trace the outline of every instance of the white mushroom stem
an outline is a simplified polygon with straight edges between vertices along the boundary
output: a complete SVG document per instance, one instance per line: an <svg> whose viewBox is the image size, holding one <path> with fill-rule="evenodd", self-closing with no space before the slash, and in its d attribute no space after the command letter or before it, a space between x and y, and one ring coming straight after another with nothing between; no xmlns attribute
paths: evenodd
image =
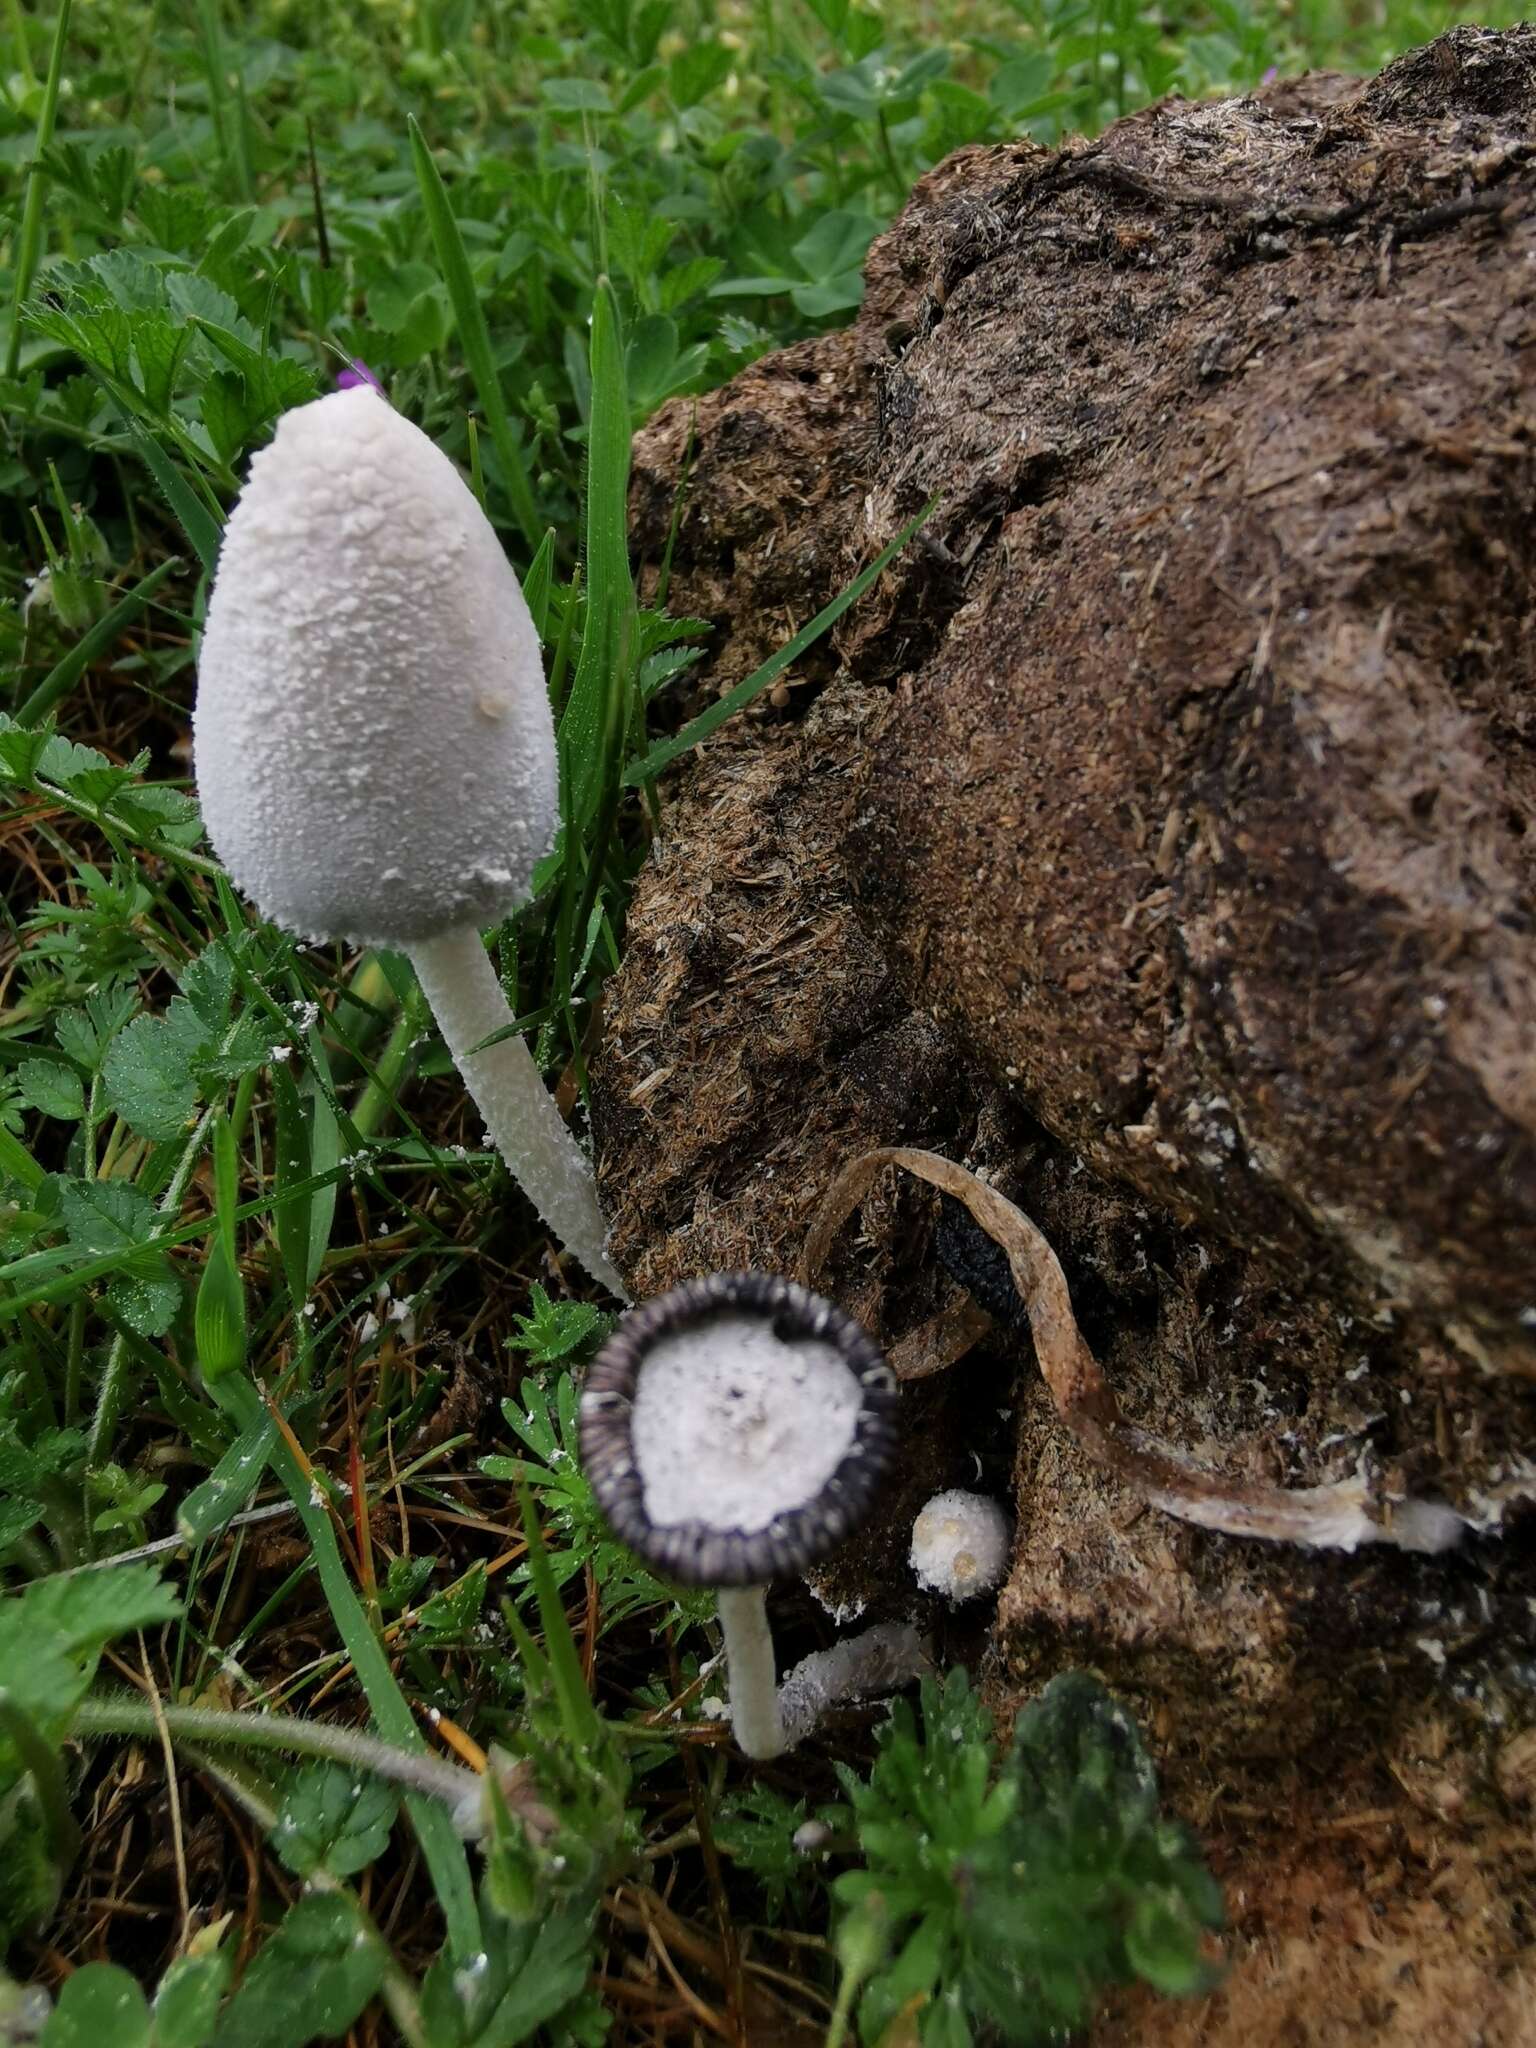
<svg viewBox="0 0 1536 2048"><path fill-rule="evenodd" d="M411 945L407 952L447 1047L506 1166L557 1239L589 1273L623 1301L630 1297L604 1246L608 1229L598 1203L592 1168L549 1093L523 1037L514 1033L479 1051L469 1050L513 1022L511 1007L476 928L463 925Z"/></svg>
<svg viewBox="0 0 1536 2048"><path fill-rule="evenodd" d="M785 1747L793 1747L808 1737L831 1708L896 1692L932 1668L925 1643L912 1623L883 1623L807 1656L788 1673L778 1693L777 1707L783 1726Z"/></svg>
<svg viewBox="0 0 1536 2048"><path fill-rule="evenodd" d="M729 1697L733 1732L740 1749L751 1758L766 1761L783 1753L787 1745L777 1689L773 1644L766 1611L764 1586L720 1590L717 1599L729 1674Z"/></svg>
<svg viewBox="0 0 1536 2048"><path fill-rule="evenodd" d="M912 1623L883 1623L807 1656L788 1673L782 1686L776 1686L773 1647L766 1611L765 1587L719 1591L718 1610L725 1642L733 1735L744 1754L756 1760L772 1760L807 1739L832 1708L898 1691L931 1668L927 1647Z"/></svg>

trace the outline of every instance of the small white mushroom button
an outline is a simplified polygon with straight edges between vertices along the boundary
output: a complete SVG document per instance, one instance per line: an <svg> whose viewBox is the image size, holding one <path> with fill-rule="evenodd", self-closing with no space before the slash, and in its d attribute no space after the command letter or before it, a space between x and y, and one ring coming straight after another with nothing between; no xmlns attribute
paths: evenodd
<svg viewBox="0 0 1536 2048"><path fill-rule="evenodd" d="M914 1523L909 1561L920 1585L957 1605L996 1589L1008 1569L1013 1523L1003 1506L993 1498L958 1488L938 1493L925 1505Z"/></svg>

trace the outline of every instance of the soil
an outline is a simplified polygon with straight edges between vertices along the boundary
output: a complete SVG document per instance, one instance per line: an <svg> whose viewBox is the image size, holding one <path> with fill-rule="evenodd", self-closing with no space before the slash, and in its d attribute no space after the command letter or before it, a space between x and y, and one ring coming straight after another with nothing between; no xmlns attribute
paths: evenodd
<svg viewBox="0 0 1536 2048"><path fill-rule="evenodd" d="M879 1520L817 1583L836 1611L911 1612L904 1533L928 1492L1011 1473L1019 1537L982 1670L1001 1713L1064 1665L1089 1664L1131 1699L1228 1889L1231 1969L1220 1993L1190 2007L1126 1996L1100 2016L1094 2043L1514 2043L1536 2039L1536 1519L1536 463L1536 30L1459 29L1366 83L1314 76L1216 105L1163 104L1057 153L1022 144L963 151L933 170L871 253L858 323L758 362L719 394L667 408L637 444L633 532L645 574L658 568L687 460L669 608L714 621L711 662L677 694L675 718L747 673L939 493L921 538L798 671L786 705L759 702L670 779L594 1072L594 1128L617 1260L639 1295L735 1263L794 1270L817 1207L847 1159L878 1145L929 1146L983 1173L1040 1225L1065 1266L1079 1323L1129 1417L1233 1473L1304 1486L1367 1471L1378 1495L1449 1501L1470 1530L1451 1556L1306 1551L1205 1533L1152 1510L1091 1462L1044 1393L1021 1321L974 1279L985 1250L915 1182L883 1176L821 1283L893 1343L957 1300L962 1273L1001 1318L959 1366L906 1390L908 1467Z"/></svg>

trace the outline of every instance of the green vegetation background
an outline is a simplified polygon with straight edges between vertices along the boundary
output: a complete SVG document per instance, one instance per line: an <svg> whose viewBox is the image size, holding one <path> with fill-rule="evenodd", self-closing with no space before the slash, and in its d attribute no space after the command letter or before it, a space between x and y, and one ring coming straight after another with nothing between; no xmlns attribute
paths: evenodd
<svg viewBox="0 0 1536 2048"><path fill-rule="evenodd" d="M716 7L666 0L240 0L0 0L0 1839L0 1931L19 1940L20 1974L56 1986L73 1963L114 1958L133 1976L77 1974L46 2041L300 2043L367 2010L422 2044L644 2038L651 2011L744 1997L737 1926L757 1922L758 1994L813 2029L836 1999L825 1875L790 1846L813 1810L844 1857L841 2024L920 2025L931 2048L1005 2013L1012 2037L1130 1969L1171 1991L1204 1982L1198 1932L1215 1914L1207 1880L1163 1822L1129 1722L1082 1695L1036 1724L1035 1786L1062 1786L1060 1835L1019 1846L1114 1907L1000 1916L1012 1856L958 1837L917 1865L889 1802L939 1785L906 1709L873 1746L863 1723L818 1768L808 1803L732 1765L709 1703L707 1606L677 1601L606 1539L571 1456L572 1378L605 1326L485 1153L402 961L300 951L250 920L207 855L185 777L195 635L224 513L274 419L360 360L471 476L529 587L558 706L611 738L598 774L568 783L567 834L536 901L496 937L501 973L554 1082L579 1099L600 984L614 966L666 746L646 730L658 694L698 656L703 625L635 606L621 546L626 438L670 396L711 389L763 352L852 315L864 252L923 170L960 144L1087 133L1156 96L1228 93L1313 65L1365 71L1471 13L1392 0L1134 5L1125 0L741 0ZM528 1763L557 1831L534 1852L503 1810L479 1893L442 1803L417 1792L416 1853L383 1780L221 1765L190 1736L189 1812L146 1824L136 1788L159 1752L123 1747L150 1707L93 1693L103 1655L161 1699L360 1721L417 1755L430 1714ZM959 1677L941 1709L969 1759L945 1810L1001 1830L1014 1779ZM623 662L588 695L581 656L626 621ZM26 2038L29 1991L0 1975L0 2040ZM529 1478L545 1537L528 1548L506 1488ZM594 1952L630 1994L583 1991ZM137 1994L182 1953L153 2018ZM636 1721L668 1710L666 1742L634 1740ZM250 1990L221 2005L237 1946ZM494 1420L513 1351L527 1377ZM246 1920L220 1949L225 1892Z"/></svg>

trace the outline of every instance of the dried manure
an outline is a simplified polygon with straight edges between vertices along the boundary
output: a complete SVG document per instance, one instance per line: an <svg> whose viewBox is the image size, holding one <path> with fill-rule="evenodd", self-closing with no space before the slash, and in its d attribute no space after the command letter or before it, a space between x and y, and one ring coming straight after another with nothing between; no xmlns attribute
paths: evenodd
<svg viewBox="0 0 1536 2048"><path fill-rule="evenodd" d="M940 492L926 531L773 703L740 717L670 782L594 1073L599 1172L618 1263L639 1296L720 1266L793 1272L826 1192L851 1159L876 1147L927 1147L978 1172L1038 1225L1061 1262L1084 1339L1134 1423L1255 1484L1311 1487L1365 1473L1374 1498L1443 1501L1468 1527L1449 1556L1304 1550L1195 1529L1149 1507L1063 1427L977 1229L894 1169L878 1177L818 1282L888 1341L957 1360L904 1390L904 1465L879 1522L820 1581L829 1604L896 1618L920 1604L904 1563L913 1515L934 1491L1012 1472L1015 1555L982 1666L1000 1709L1066 1665L1093 1666L1136 1706L1228 1889L1233 1970L1208 2002L1107 2008L1095 2043L1516 2043L1535 2039L1536 1387L1536 32L1459 29L1366 83L1315 76L1214 106L1169 102L1055 153L1025 143L962 152L931 172L871 255L857 324L767 358L708 399L668 407L639 443L633 507L640 558L655 573L692 444L670 606L716 622L711 660L678 697L738 681Z"/></svg>

